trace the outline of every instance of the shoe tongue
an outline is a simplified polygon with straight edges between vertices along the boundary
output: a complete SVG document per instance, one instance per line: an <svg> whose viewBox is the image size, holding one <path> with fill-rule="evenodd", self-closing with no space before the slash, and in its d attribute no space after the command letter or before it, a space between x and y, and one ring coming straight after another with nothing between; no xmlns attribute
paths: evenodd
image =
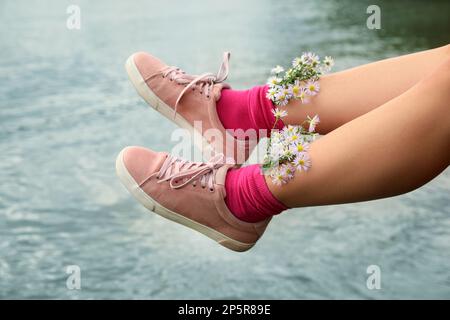
<svg viewBox="0 0 450 320"><path fill-rule="evenodd" d="M225 181L227 173L227 171L231 168L235 167L235 165L233 164L225 164L216 171L215 182L217 184L221 185L225 185Z"/></svg>
<svg viewBox="0 0 450 320"><path fill-rule="evenodd" d="M217 83L219 84L215 84L213 88L213 92L215 99L215 101L217 101L219 100L221 96L221 91L224 89L228 89L232 87L226 83Z"/></svg>

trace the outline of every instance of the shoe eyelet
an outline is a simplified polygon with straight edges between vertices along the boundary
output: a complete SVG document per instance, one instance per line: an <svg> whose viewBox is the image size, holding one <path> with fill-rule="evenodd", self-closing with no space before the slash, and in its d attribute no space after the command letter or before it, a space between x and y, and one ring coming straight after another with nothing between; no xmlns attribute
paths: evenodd
<svg viewBox="0 0 450 320"><path fill-rule="evenodd" d="M206 99L210 99L211 96L209 95L205 96L208 98Z"/></svg>
<svg viewBox="0 0 450 320"><path fill-rule="evenodd" d="M214 189L213 188L209 188L210 193L211 192L214 192Z"/></svg>

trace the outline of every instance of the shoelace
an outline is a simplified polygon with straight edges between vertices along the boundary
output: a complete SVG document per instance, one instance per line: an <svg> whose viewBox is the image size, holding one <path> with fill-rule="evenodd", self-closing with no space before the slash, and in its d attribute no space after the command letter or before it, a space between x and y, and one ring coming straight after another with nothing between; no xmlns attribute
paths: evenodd
<svg viewBox="0 0 450 320"><path fill-rule="evenodd" d="M217 154L207 162L194 162L170 155L166 158L159 171L151 175L147 180L154 176L158 179L158 183L168 181L171 188L175 189L182 188L191 182L195 187L197 181L200 181L201 187L205 188L207 184L210 191L214 191L215 175L218 169L225 164L225 156L222 154Z"/></svg>
<svg viewBox="0 0 450 320"><path fill-rule="evenodd" d="M163 77L169 77L170 81L175 81L180 84L186 87L182 90L177 99L174 108L174 118L176 115L178 106L182 98L191 87L193 89L198 88L200 91L200 93L205 93L206 97L210 98L214 84L221 83L225 81L228 75L229 70L229 66L230 52L224 52L223 57L223 61L217 74L215 75L211 73L205 73L197 76L195 75L189 75L179 68L174 66L169 66L160 71Z"/></svg>

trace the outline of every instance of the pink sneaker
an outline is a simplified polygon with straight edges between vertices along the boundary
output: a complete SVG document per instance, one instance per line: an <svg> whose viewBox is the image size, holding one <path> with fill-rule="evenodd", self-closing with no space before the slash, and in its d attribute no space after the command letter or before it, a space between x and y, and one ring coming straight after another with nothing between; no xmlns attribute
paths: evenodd
<svg viewBox="0 0 450 320"><path fill-rule="evenodd" d="M235 163L240 164L244 163L257 143L257 134L245 137L244 133L234 135L240 139L237 139L224 129L216 110L216 102L220 97L221 89L231 87L224 83L227 77L229 68L228 64L230 53L224 53L224 60L217 75L206 73L199 75L189 75L177 67L171 67L154 57L144 52L138 52L129 57L126 63L126 69L130 79L140 96L152 107L167 118L173 121L180 127L188 130L192 135L195 144L200 148L208 160L213 154L223 153L228 158L233 158Z"/></svg>
<svg viewBox="0 0 450 320"><path fill-rule="evenodd" d="M226 195L224 185L227 172L234 165L224 164L224 155L217 155L207 163L191 162L175 157L163 152L155 152L151 150L139 147L127 147L121 151L116 160L116 172L121 181L132 195L143 205L148 209L166 218L198 231L228 248L235 251L245 251L251 248L261 236L269 223L270 218L257 223L248 223L240 220L233 215L226 206L224 199Z"/></svg>

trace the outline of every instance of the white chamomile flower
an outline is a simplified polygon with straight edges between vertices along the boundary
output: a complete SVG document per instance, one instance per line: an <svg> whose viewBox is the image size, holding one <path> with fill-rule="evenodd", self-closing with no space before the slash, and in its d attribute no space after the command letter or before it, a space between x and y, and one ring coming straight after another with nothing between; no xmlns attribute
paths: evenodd
<svg viewBox="0 0 450 320"><path fill-rule="evenodd" d="M290 180L294 177L295 171L296 168L290 163L285 163L280 166L279 170L281 174L286 182Z"/></svg>
<svg viewBox="0 0 450 320"><path fill-rule="evenodd" d="M294 157L294 153L289 149L291 148L287 147L283 149L283 153L282 157L285 158L289 159L293 157Z"/></svg>
<svg viewBox="0 0 450 320"><path fill-rule="evenodd" d="M291 146L291 149L297 154L308 151L309 149L309 143L305 142L300 142Z"/></svg>
<svg viewBox="0 0 450 320"><path fill-rule="evenodd" d="M283 173L277 168L272 169L272 170L270 175L272 179L272 182L276 185L281 186L281 185L286 183L287 182Z"/></svg>
<svg viewBox="0 0 450 320"><path fill-rule="evenodd" d="M294 165L296 166L297 170L302 171L309 171L307 170L311 167L311 163L309 155L305 152L297 154L297 155L294 161Z"/></svg>
<svg viewBox="0 0 450 320"><path fill-rule="evenodd" d="M314 66L318 65L320 60L318 55L317 55L313 53L309 53L309 59L312 66Z"/></svg>
<svg viewBox="0 0 450 320"><path fill-rule="evenodd" d="M293 83L295 84L290 85L289 90L290 90L290 94L295 98L298 98L302 90L302 88L299 80L297 80Z"/></svg>
<svg viewBox="0 0 450 320"><path fill-rule="evenodd" d="M272 112L274 115L276 119L280 119L288 115L287 111L279 109L280 108L275 108Z"/></svg>
<svg viewBox="0 0 450 320"><path fill-rule="evenodd" d="M309 80L305 86L305 90L308 95L312 96L316 95L319 91L320 90L320 86L318 81L310 80L310 82Z"/></svg>
<svg viewBox="0 0 450 320"><path fill-rule="evenodd" d="M270 87L267 92L266 94L266 98L268 98L270 100L274 100L277 93L277 89L273 87Z"/></svg>
<svg viewBox="0 0 450 320"><path fill-rule="evenodd" d="M315 54L310 52L306 52L305 54L304 52L300 58L303 64L305 64L313 67L317 66L320 60L319 61L319 56Z"/></svg>
<svg viewBox="0 0 450 320"><path fill-rule="evenodd" d="M284 70L284 68L282 66L278 65L277 66L271 69L271 73L274 74L278 74L283 72Z"/></svg>
<svg viewBox="0 0 450 320"><path fill-rule="evenodd" d="M289 143L297 143L299 142L301 138L299 134L295 133L293 133L293 134L289 136L288 141L289 139Z"/></svg>
<svg viewBox="0 0 450 320"><path fill-rule="evenodd" d="M277 77L273 76L275 77L270 77L267 82L267 84L274 86L278 85L282 80L281 78Z"/></svg>
<svg viewBox="0 0 450 320"><path fill-rule="evenodd" d="M279 106L283 106L287 105L289 97L289 94L286 89L283 89L277 93L275 99L276 97L276 102Z"/></svg>
<svg viewBox="0 0 450 320"><path fill-rule="evenodd" d="M288 136L294 133L295 131L295 126L291 125L289 125L285 126L282 130L282 135L284 136Z"/></svg>
<svg viewBox="0 0 450 320"><path fill-rule="evenodd" d="M324 65L325 65L329 68L333 67L334 65L334 59L332 57L328 56L326 56L323 61Z"/></svg>

